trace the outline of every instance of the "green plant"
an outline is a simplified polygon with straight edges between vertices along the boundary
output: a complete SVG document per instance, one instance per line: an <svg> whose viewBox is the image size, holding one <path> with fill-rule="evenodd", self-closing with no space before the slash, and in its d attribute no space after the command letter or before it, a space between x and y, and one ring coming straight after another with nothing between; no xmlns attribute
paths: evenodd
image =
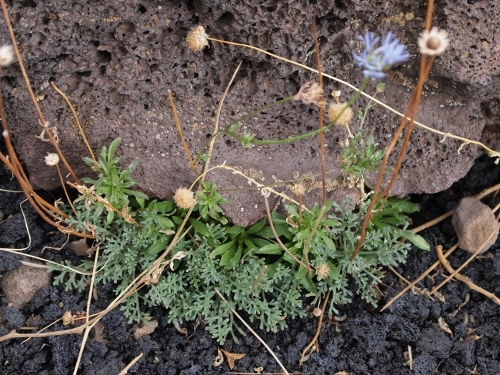
<svg viewBox="0 0 500 375"><path fill-rule="evenodd" d="M383 275L379 267L404 261L409 246L399 239L409 235L407 214L418 208L406 200L391 199L387 201L370 227L360 255L353 262L348 260L355 248L360 224L364 216L369 199L359 203L358 207L348 203L343 206L330 202L324 207L314 206L311 211L299 210L295 205L288 205L286 218L273 211L271 215L275 232L288 251L282 248L265 219L247 228L230 224L219 205L226 202L213 183L205 182L196 194L197 198L186 233L174 244L169 255L175 259L155 284L130 296L121 307L130 322L143 320L142 306L163 306L169 309L169 320L177 324L202 318L213 336L222 344L229 334L237 341L236 333L242 331L233 319L230 308L245 311L249 320L259 322L260 328L274 331L286 327L286 317L305 316L300 293L304 290L317 301L329 290L333 292L329 311L335 311L335 304L349 302L351 293L347 283L350 276L356 281L358 293L370 303L376 303L374 288ZM132 163L124 172L120 171L114 153L118 144L118 140L100 154L98 165L92 167L100 173L96 180L84 180L95 185L88 187L79 186L81 197L75 200L73 205L76 212L69 217L67 224L71 229L93 234L101 249L95 281L105 283L114 283L117 294L125 290L141 272L151 268L158 255L170 244L187 212L169 201L147 200L144 195L131 189L133 183L130 174L137 163ZM78 276L63 266L51 268L61 272L55 279L55 284L65 282L67 288L83 289L88 282L94 262L84 259L79 266L71 266L82 273ZM229 306L216 295L216 289L226 295ZM361 163L359 171L367 167L368 163ZM109 211L114 213L111 221Z"/></svg>

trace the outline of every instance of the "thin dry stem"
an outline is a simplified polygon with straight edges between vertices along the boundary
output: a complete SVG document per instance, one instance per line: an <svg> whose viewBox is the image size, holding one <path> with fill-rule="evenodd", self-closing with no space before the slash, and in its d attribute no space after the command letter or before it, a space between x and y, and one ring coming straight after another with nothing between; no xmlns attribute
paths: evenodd
<svg viewBox="0 0 500 375"><path fill-rule="evenodd" d="M438 285L434 287L430 294L431 295L437 291L454 277L464 268L480 253L481 253L486 245L495 234L497 232L500 227L500 223L499 223L490 234L488 237L482 244L458 269L454 271L443 281Z"/></svg>
<svg viewBox="0 0 500 375"><path fill-rule="evenodd" d="M196 164L191 157L190 151L186 142L179 119L177 113L175 105L173 99L172 91L168 89L168 94L171 107L173 113L176 126L178 132L180 137L190 165L196 176L198 175L197 167Z"/></svg>
<svg viewBox="0 0 500 375"><path fill-rule="evenodd" d="M359 240L355 250L349 259L352 260L357 256L365 240L367 228L372 218L382 209L383 205L373 215L372 212L374 205L382 200L386 200L399 172L404 157L408 146L414 124L414 119L416 115L424 83L433 61L432 57L428 58L422 55L419 73L419 79L410 101L404 117L400 123L393 137L384 154L383 161L378 176L376 185L373 192L373 197L367 210L362 226ZM403 131L406 125L408 115L410 115L410 122L406 130L404 141L390 180L385 189L379 196L379 192L381 187L390 155L399 140L399 136Z"/></svg>
<svg viewBox="0 0 500 375"><path fill-rule="evenodd" d="M206 39L216 42L251 49L288 63L299 67L314 73L319 74L318 70L315 69L308 66L282 57L271 53L260 48L251 45L240 43L227 41L210 37ZM477 145L487 151L490 156L495 157L500 157L500 152L492 149L478 141L472 140L449 133L437 130L418 121L414 121L414 124L426 130L444 136ZM372 96L360 90L356 87L347 82L326 73L321 73L322 76L330 79L350 88L356 92L357 92L393 113L410 121L411 119L403 114Z"/></svg>
<svg viewBox="0 0 500 375"><path fill-rule="evenodd" d="M228 302L225 298L219 291L218 289L214 289L215 291L223 301L227 303L229 308L231 311L245 326L264 346L277 362L284 372L285 374L290 375L288 371L286 369L281 362L270 348L260 337L244 320L235 310L230 307Z"/></svg>
<svg viewBox="0 0 500 375"><path fill-rule="evenodd" d="M326 183L326 166L324 140L324 133L322 130L319 134L320 140L321 169L322 171L322 191L323 205L325 205L327 200ZM322 90L323 88L323 78L321 66L321 62L319 44L317 35L316 24L316 9L313 16L312 28L315 46L315 50L318 70L319 85ZM319 128L322 129L324 124L323 117L323 106L319 106Z"/></svg>
<svg viewBox="0 0 500 375"><path fill-rule="evenodd" d="M314 349L312 349L316 346L316 351L319 352L319 349L317 345L317 340L318 340L322 325L323 319L327 304L328 301L331 293L329 289L326 296L322 307L321 314L319 318L318 325L316 332L313 338L309 343L304 349L302 352L301 357L299 364L301 366L307 360Z"/></svg>
<svg viewBox="0 0 500 375"><path fill-rule="evenodd" d="M490 299L497 304L500 305L500 300L495 294L491 293L480 287L467 278L463 276L453 269L449 263L444 257L442 251L442 246L436 246L436 250L439 260L450 274L450 277L452 274L454 278L466 284L470 289L474 290Z"/></svg>
<svg viewBox="0 0 500 375"><path fill-rule="evenodd" d="M304 247L304 258L307 265L309 266L308 271L308 277L311 278L312 276L310 265L308 257L308 254L310 243L312 239L315 234L321 220L322 220L326 210L326 206L324 205L323 205L320 210L318 214L318 216L310 233Z"/></svg>
<svg viewBox="0 0 500 375"><path fill-rule="evenodd" d="M77 360L75 365L73 374L76 375L78 371L79 364L81 360L84 350L87 339L91 329L92 329L93 325L88 325L89 321L90 312L90 308L95 279L97 265L97 261L99 257L99 248L98 246L95 252L95 256L90 285L85 318L85 323L87 324L82 341L79 352Z"/></svg>
<svg viewBox="0 0 500 375"><path fill-rule="evenodd" d="M120 375L125 375L127 374L129 369L141 358L142 358L144 353L141 352L141 353L132 360L119 374Z"/></svg>
<svg viewBox="0 0 500 375"><path fill-rule="evenodd" d="M76 217L77 214L76 211L70 198L66 188L66 184L64 182L60 168L58 164L56 164L56 166L58 174L61 184L62 187L68 203Z"/></svg>
<svg viewBox="0 0 500 375"><path fill-rule="evenodd" d="M235 78L237 73L241 67L242 61L240 61L227 85L223 94L220 100L216 115L216 119L213 134L217 134L219 127L220 116L222 109L223 104L231 85ZM200 181L200 185L202 184L208 172L214 145L216 137L213 137L210 142L209 147L207 154L207 160L205 164L203 173Z"/></svg>
<svg viewBox="0 0 500 375"><path fill-rule="evenodd" d="M93 152L88 141L84 131L82 127L75 109L68 97L64 94L64 92L57 87L54 82L51 82L51 85L55 91L59 93L63 98L69 107L73 115L80 133L82 136L84 142L88 150L90 155L94 162L94 166L98 169L99 169L99 167Z"/></svg>
<svg viewBox="0 0 500 375"><path fill-rule="evenodd" d="M414 281L406 287L390 300L386 305L381 308L380 312L384 311L386 309L390 306L398 299L403 295L409 290L411 289L423 279L431 272L442 263L439 261L437 261L423 273ZM444 258L446 258L450 255L458 248L458 244L456 244L451 248L444 254Z"/></svg>
<svg viewBox="0 0 500 375"><path fill-rule="evenodd" d="M39 106L31 86L31 84L26 72L13 30L7 8L4 0L0 0L4 16L11 40L21 72L25 81L29 95L32 101L39 118L40 122L43 127L46 122L42 112ZM80 183L78 178L72 169L62 153L53 135L48 130L47 134L51 142L59 156L61 161L62 161L76 182ZM2 120L6 114L3 113L2 112ZM3 108L3 102L2 105Z"/></svg>
<svg viewBox="0 0 500 375"><path fill-rule="evenodd" d="M266 195L263 195L265 203L268 220L270 226L274 236L276 240L282 249L294 260L303 267L308 270L308 274L309 273L311 272L310 265L307 263L305 264L299 260L296 256L291 253L289 249L285 246L279 238L279 237L275 229L270 210L268 199Z"/></svg>

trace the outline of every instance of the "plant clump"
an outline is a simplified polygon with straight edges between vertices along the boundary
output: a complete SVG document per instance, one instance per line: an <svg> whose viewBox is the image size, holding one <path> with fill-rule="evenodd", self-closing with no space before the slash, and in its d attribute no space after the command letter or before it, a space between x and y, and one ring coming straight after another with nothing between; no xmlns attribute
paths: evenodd
<svg viewBox="0 0 500 375"><path fill-rule="evenodd" d="M189 189L179 188L174 196L175 202L151 200L131 188L135 182L130 176L137 163L121 171L114 153L119 143L118 139L100 153L97 164L91 159L84 159L99 174L96 180L85 179L92 187L80 187L81 197L73 202L75 213L68 209L67 223L70 229L92 234L102 250L97 262L96 282L113 283L117 294L124 292L142 272L151 268L157 258L169 247L170 267L163 266L149 276L148 287L130 295L122 306L125 316L132 322L144 321L147 307L162 306L168 309L170 322L180 324L201 318L212 335L221 345L230 334L235 341L241 329L234 320L230 309L245 311L250 321L259 323L261 329L276 331L286 327L286 319L306 315L301 292L306 291L316 304L329 290L332 296L328 311L335 312L337 304L349 302L353 292L348 282L352 278L357 283L356 292L373 305L378 302L374 287L382 280L381 265L395 265L403 261L411 244L400 241L403 236L418 244L418 237L405 229L409 223L407 215L418 208L406 200L390 199L370 226L363 250L353 262L349 259L356 245L359 228L370 200L361 201L356 209L348 203L342 207L330 201L321 208L316 204L310 212L291 204L286 206L287 212L285 217L275 212L271 213L272 226L264 219L247 228L230 224L219 205L226 201L213 183L203 182L195 197ZM60 271L54 283L65 283L67 288L83 289L88 283L95 262L84 259L79 266L53 266L52 271ZM181 223L186 220L190 227L178 238L174 237ZM360 174L366 164L361 162L356 168L349 167ZM186 208L193 208L193 216L186 218ZM221 300L216 291L222 291L228 302ZM297 183L296 193L304 193Z"/></svg>

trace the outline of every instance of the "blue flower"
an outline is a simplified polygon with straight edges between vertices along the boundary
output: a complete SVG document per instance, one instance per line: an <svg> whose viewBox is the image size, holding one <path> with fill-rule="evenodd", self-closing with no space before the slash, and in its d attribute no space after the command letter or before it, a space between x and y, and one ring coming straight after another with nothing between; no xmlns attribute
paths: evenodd
<svg viewBox="0 0 500 375"><path fill-rule="evenodd" d="M364 37L359 36L356 38L365 44L365 48L360 55L353 54L356 63L359 67L364 68L363 73L364 77L381 78L385 77L384 71L388 70L393 65L397 63L403 62L408 60L410 56L405 46L399 43L399 40L390 32L383 38L380 47L376 48L377 43L379 42L380 38L371 32L366 32Z"/></svg>

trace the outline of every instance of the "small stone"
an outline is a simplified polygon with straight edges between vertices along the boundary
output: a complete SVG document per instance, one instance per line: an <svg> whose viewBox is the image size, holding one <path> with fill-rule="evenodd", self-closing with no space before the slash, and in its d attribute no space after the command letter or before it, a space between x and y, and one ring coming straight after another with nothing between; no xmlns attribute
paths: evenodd
<svg viewBox="0 0 500 375"><path fill-rule="evenodd" d="M2 280L1 286L8 301L15 307L21 309L31 300L35 297L37 293L50 284L50 276L44 268L36 268L23 265L17 269L6 273Z"/></svg>
<svg viewBox="0 0 500 375"><path fill-rule="evenodd" d="M458 239L458 244L460 248L471 253L475 253L495 229L498 224L493 212L488 206L475 198L471 197L467 197L462 199L459 206L454 213L452 217L452 224L456 232ZM479 254L483 253L491 247L496 241L499 230L497 228L495 233L490 240Z"/></svg>

